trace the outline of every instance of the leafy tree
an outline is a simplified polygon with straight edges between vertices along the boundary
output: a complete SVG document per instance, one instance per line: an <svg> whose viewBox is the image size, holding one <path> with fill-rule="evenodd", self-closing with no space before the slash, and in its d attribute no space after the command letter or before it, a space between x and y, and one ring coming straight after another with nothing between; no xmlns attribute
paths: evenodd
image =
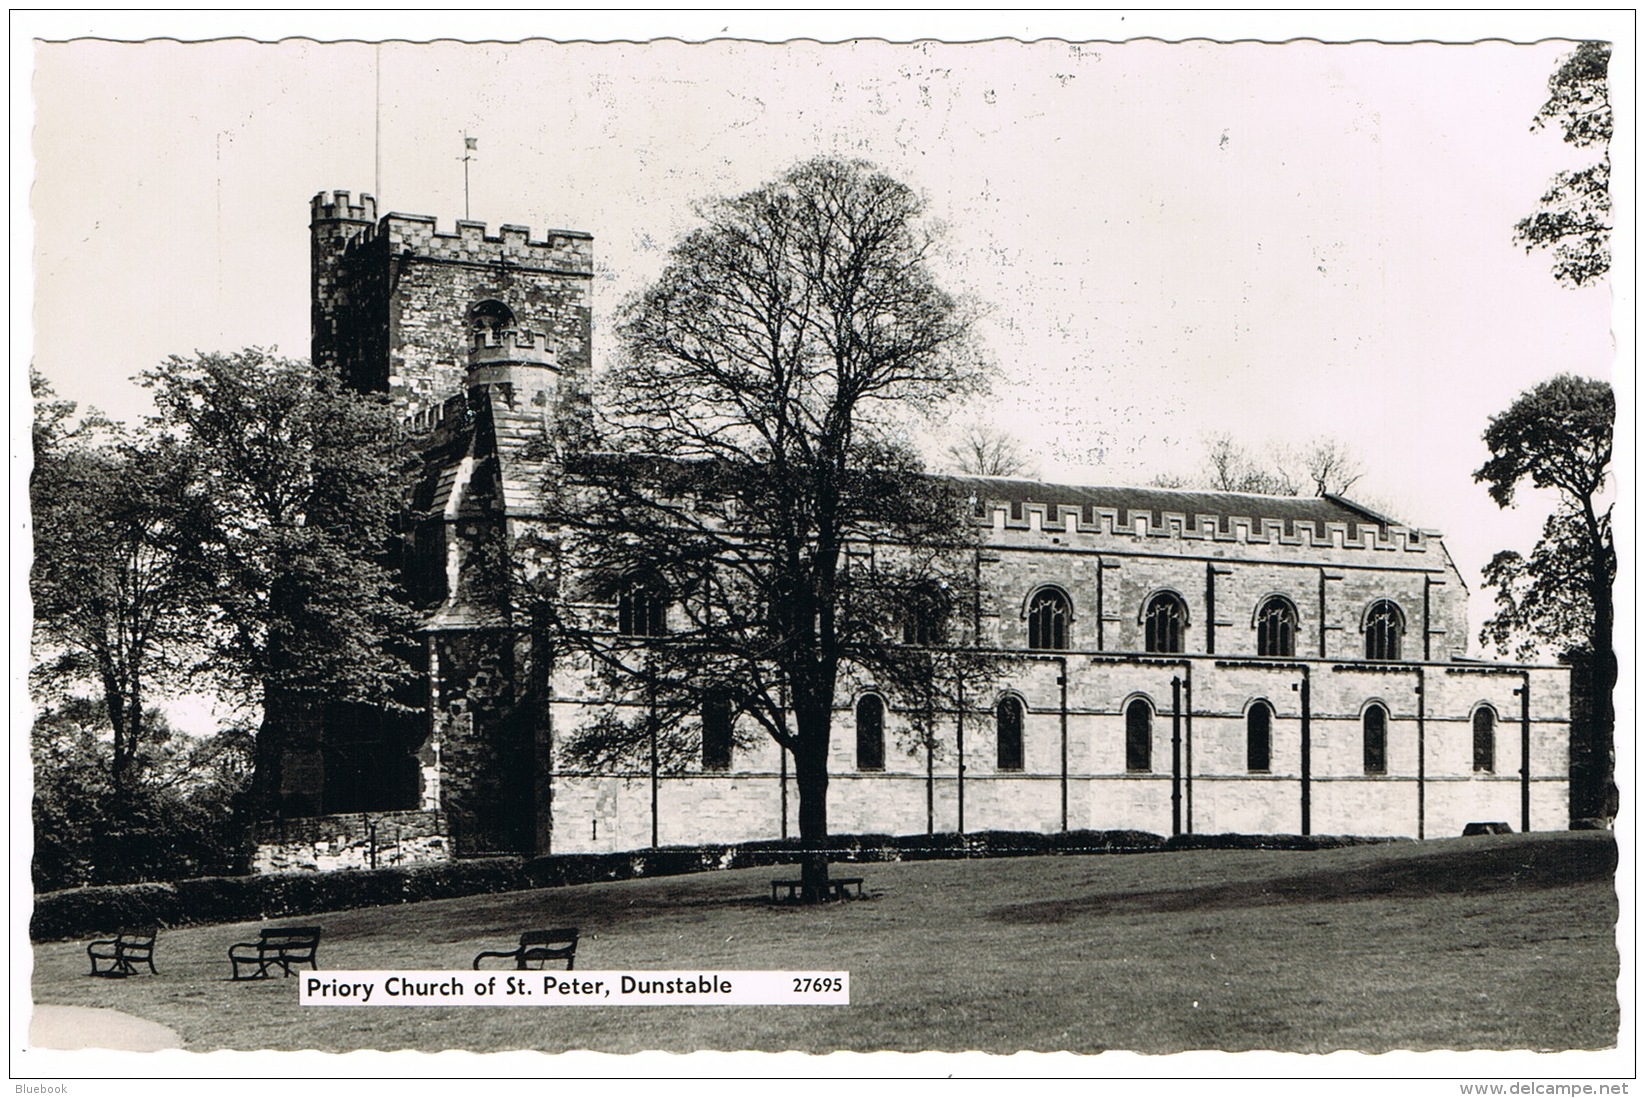
<svg viewBox="0 0 1645 1098"><path fill-rule="evenodd" d="M40 891L93 884L157 880L243 872L249 845L249 828L241 799L250 773L252 738L246 731L230 729L199 739L174 732L162 712L151 708L144 722L145 738L131 766L127 790L117 796L110 784L107 762L110 726L102 701L73 695L40 710L31 731L35 777L33 810L35 887Z"/></svg>
<svg viewBox="0 0 1645 1098"><path fill-rule="evenodd" d="M1589 167L1557 173L1540 201L1540 210L1515 224L1515 240L1529 252L1537 247L1550 249L1554 259L1553 272L1556 280L1576 287L1605 277L1609 269L1611 220L1608 149L1613 129L1613 115L1608 96L1609 43L1585 42L1564 59L1548 82L1550 96L1533 118L1532 131L1557 122L1567 143L1580 148L1599 148L1600 159Z"/></svg>
<svg viewBox="0 0 1645 1098"><path fill-rule="evenodd" d="M282 768L291 749L312 748L324 705L330 701L393 705L393 693L412 673L399 646L414 625L388 555L407 473L394 414L384 401L347 390L338 379L307 364L250 348L242 353L174 357L143 377L160 410L159 427L191 459L208 511L199 556L215 580L209 631L211 668L225 685L262 707L263 719L257 739L256 792L260 810L313 811L312 790L283 789Z"/></svg>
<svg viewBox="0 0 1645 1098"><path fill-rule="evenodd" d="M772 184L701 208L702 226L680 241L656 284L625 306L618 331L627 355L607 384L605 452L569 457L571 478L549 487L552 566L539 580L535 614L550 636L644 693L643 717L600 721L578 749L588 758L661 751L664 734L689 747L706 705L727 705L768 733L794 759L805 896L817 899L826 881L828 761L834 700L842 681L908 681L911 648L892 625L914 592L959 590L970 570L961 557L970 528L967 504L928 476L902 441L897 419L980 387L984 371L967 344L968 315L935 282L926 266L934 240L922 224L923 204L911 189L861 162L820 159L799 165Z"/></svg>
<svg viewBox="0 0 1645 1098"><path fill-rule="evenodd" d="M1612 751L1615 717L1612 697L1617 675L1613 637L1616 560L1609 505L1603 502L1612 454L1615 399L1609 383L1566 374L1555 377L1520 395L1506 412L1492 418L1483 438L1493 457L1474 474L1501 508L1511 506L1520 483L1557 491L1562 501L1528 560L1498 553L1486 578L1498 590L1499 613L1486 626L1481 640L1503 646L1504 638L1522 636L1521 645L1560 645L1581 666L1593 700L1590 729L1576 730L1588 739L1577 747L1592 754L1594 770L1572 794L1585 816L1613 811Z"/></svg>
<svg viewBox="0 0 1645 1098"><path fill-rule="evenodd" d="M49 386L36 375L35 465L30 484L34 550L30 587L34 605L35 661L31 677L38 698L63 698L94 684L113 738L102 767L116 800L130 790L132 767L145 740L150 698L187 680L209 581L194 557L204 512L189 457L164 441L131 436L96 417L75 424L73 404L54 399Z"/></svg>

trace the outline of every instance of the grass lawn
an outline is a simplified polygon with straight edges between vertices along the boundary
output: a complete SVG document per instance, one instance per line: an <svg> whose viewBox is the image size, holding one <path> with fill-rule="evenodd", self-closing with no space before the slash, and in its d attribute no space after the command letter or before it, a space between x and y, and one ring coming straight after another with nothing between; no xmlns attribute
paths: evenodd
<svg viewBox="0 0 1645 1098"><path fill-rule="evenodd" d="M1589 832L1453 839L1314 852L1206 851L1120 856L1067 856L857 866L871 899L808 908L767 903L771 868L492 895L302 917L326 929L319 959L324 969L466 969L481 948L503 948L530 926L580 925L579 969L847 969L852 975L849 1007L299 1008L295 979L230 984L227 946L254 936L258 923L163 930L155 955L162 976L93 981L81 941L36 945L33 991L36 1002L115 1008L174 1028L189 1049L662 1050L1142 1051L1224 1050L1597 1049L1617 1044L1615 846L1610 834Z"/></svg>

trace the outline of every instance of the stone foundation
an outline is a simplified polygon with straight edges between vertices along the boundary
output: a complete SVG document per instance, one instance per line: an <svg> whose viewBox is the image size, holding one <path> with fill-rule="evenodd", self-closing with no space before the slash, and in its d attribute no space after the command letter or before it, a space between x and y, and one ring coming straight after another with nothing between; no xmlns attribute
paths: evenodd
<svg viewBox="0 0 1645 1098"><path fill-rule="evenodd" d="M258 825L252 870L257 873L381 868L450 861L450 842L445 815L436 811L401 811L397 812L357 813L267 821Z"/></svg>

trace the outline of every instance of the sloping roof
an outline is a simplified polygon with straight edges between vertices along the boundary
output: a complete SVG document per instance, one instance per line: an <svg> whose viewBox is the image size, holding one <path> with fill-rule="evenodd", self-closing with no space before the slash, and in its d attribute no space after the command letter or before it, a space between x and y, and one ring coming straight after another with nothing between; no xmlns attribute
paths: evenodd
<svg viewBox="0 0 1645 1098"><path fill-rule="evenodd" d="M1011 521L1025 521L1025 505L1079 507L1081 523L1096 525L1098 511L1113 511L1117 526L1131 527L1140 515L1157 527L1166 515L1180 515L1192 529L1209 519L1220 533L1232 533L1234 519L1257 525L1265 521L1279 521L1286 536L1295 536L1298 525L1313 525L1317 538L1327 538L1327 524L1376 526L1380 534L1402 523L1340 496L1306 497L1148 487L1065 485L1024 478L936 474L936 478L975 500L977 513L984 516L992 503L1006 505ZM496 468L506 513L515 517L541 513L543 488L553 471L540 408L517 409L493 393L489 409ZM453 485L453 464L433 472L435 501L443 506ZM655 454L649 460L670 461Z"/></svg>
<svg viewBox="0 0 1645 1098"><path fill-rule="evenodd" d="M1025 504L1057 505L1081 508L1081 522L1094 523L1096 510L1117 511L1116 525L1131 526L1139 515L1158 525L1162 514L1183 515L1190 526L1198 527L1204 519L1214 519L1220 532L1232 533L1231 520L1242 519L1255 523L1265 520L1280 521L1286 535L1293 535L1298 524L1312 524L1320 538L1325 538L1325 524L1373 525L1382 530L1398 522L1338 496L1307 497L1141 487L1060 485L1022 478L970 476L943 477L976 500L980 511L990 503L1004 503L1012 520L1023 520Z"/></svg>

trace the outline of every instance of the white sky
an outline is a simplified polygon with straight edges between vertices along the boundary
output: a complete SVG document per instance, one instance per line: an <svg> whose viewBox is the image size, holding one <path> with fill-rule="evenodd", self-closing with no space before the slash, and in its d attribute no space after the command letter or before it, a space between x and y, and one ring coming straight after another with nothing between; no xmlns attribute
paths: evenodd
<svg viewBox="0 0 1645 1098"><path fill-rule="evenodd" d="M145 410L131 376L175 352L272 344L296 356L308 353L308 198L321 189L377 190L383 208L453 219L462 213L461 133L480 139L471 197L475 219L591 231L598 255L596 363L608 356L611 309L659 271L667 245L691 224L692 199L753 187L815 152L861 155L922 190L949 230L944 279L993 307L984 334L1005 374L986 414L1028 441L1045 477L1114 484L1192 468L1206 432L1297 442L1324 432L1352 444L1372 470L1358 494L1415 523L1442 529L1485 617L1477 571L1498 547L1529 548L1548 505L1527 498L1520 514L1499 512L1469 474L1485 459L1479 433L1520 391L1561 370L1611 377L1613 302L1607 288L1565 291L1510 236L1555 171L1581 161L1555 134L1527 129L1565 43L1452 45L1180 44L797 45L397 45L29 43L29 37L251 36L520 38L853 38L1261 39L1617 39L1612 98L1633 104L1633 14L1484 11L1438 15L1011 13L681 14L449 13L414 24L384 13L12 13L12 531L21 531L27 429L25 362L32 358L66 396L128 418ZM1298 1073L1628 1076L1633 1042L1625 1025L1623 1049L1607 1053L1352 1057L1330 1068L1265 1058L1121 1058L1128 1074ZM1633 470L1633 118L1622 113L1615 145L1621 362L1618 469ZM38 1074L129 1073L118 1054L19 1053ZM19 680L29 625L12 614L13 727L29 719ZM281 1057L279 1075L340 1072L336 1059ZM12 806L27 812L27 763L16 756ZM13 981L12 1018L28 1018L28 983ZM425 1065L375 1062L365 1071L428 1074ZM1631 861L1623 853L1624 926L1631 926ZM1621 603L1631 605L1631 541Z"/></svg>
<svg viewBox="0 0 1645 1098"><path fill-rule="evenodd" d="M294 356L308 353L308 200L317 190L377 191L381 209L437 215L446 227L463 212L462 133L478 137L470 201L475 220L586 230L596 237L596 367L610 355L610 312L660 270L666 247L691 225L694 199L749 189L816 152L861 155L922 190L948 229L942 279L991 309L981 333L1003 371L994 396L973 413L1015 431L1048 479L1127 484L1195 467L1205 434L1228 431L1260 448L1328 434L1349 443L1370 471L1353 494L1414 524L1441 529L1471 588L1496 548L1529 548L1548 505L1528 495L1518 513L1500 513L1470 474L1486 458L1479 433L1522 390L1562 369L1609 378L1613 359L1610 288L1564 289L1551 280L1548 257L1517 250L1510 235L1558 169L1582 164L1585 154L1528 125L1569 42L1387 45L1021 42L892 44L876 40L839 44L384 44L251 41L39 44L34 51L34 361L64 395L128 419L145 411L145 394L126 380L171 353L271 344ZM1490 610L1476 594L1475 623Z"/></svg>

